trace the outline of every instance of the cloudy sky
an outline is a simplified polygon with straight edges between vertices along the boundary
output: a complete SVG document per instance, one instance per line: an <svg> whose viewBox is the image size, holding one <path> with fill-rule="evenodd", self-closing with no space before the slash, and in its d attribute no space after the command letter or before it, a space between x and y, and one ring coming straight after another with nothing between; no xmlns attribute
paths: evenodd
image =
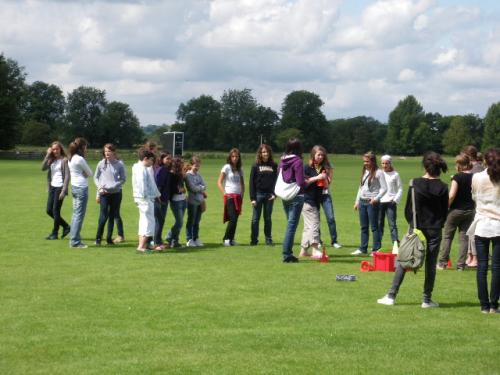
<svg viewBox="0 0 500 375"><path fill-rule="evenodd" d="M438 112L445 115L475 113L483 117L491 103L500 101L500 1L496 0L207 0L118 0L70 1L0 0L0 51L26 68L28 82L39 80L58 85L66 93L81 85L91 86L106 90L108 99L129 103L143 125L173 122L179 104L205 93L219 99L224 90L249 88L260 103L279 111L285 96L293 90L308 90L319 94L325 103L323 109L328 119L367 115L384 122L399 100L410 94L415 95L427 112Z"/></svg>

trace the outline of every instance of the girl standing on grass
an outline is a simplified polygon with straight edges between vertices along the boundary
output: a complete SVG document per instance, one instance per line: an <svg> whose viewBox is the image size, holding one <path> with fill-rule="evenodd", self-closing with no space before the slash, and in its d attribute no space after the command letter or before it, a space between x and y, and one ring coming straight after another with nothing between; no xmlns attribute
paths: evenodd
<svg viewBox="0 0 500 375"><path fill-rule="evenodd" d="M159 250L164 250L168 245L163 244L162 234L171 193L170 190L170 180L172 175L171 171L172 165L172 157L170 153L161 153L159 161L154 167L155 181L158 189L161 195L158 200L155 201L155 206L154 210L155 214L155 224L154 245Z"/></svg>
<svg viewBox="0 0 500 375"><path fill-rule="evenodd" d="M380 231L380 238L383 239L385 217L387 216L387 219L389 226L394 251L399 247L399 241L397 223L397 206L401 200L403 191L401 178L393 166L391 155L385 155L381 157L381 163L387 187L387 191L380 200L379 225Z"/></svg>
<svg viewBox="0 0 500 375"><path fill-rule="evenodd" d="M289 183L296 182L300 189L297 195L292 199L287 201L283 200L283 205L287 220L287 226L283 243L283 247L282 254L284 263L296 263L300 260L294 256L292 251L295 233L300 220L300 216L304 202L304 190L306 186L306 182L304 178L304 166L302 160L302 146L300 141L295 138L291 138L287 143L285 150L285 154L281 158L278 169L279 173L282 173L282 178L285 183Z"/></svg>
<svg viewBox="0 0 500 375"><path fill-rule="evenodd" d="M224 208L223 223L228 222L223 240L223 246L234 246L238 244L234 241L234 239L238 218L241 213L244 193L245 188L244 184L243 173L241 166L241 157L240 152L236 147L230 150L227 158L227 162L222 169L217 183L218 187L224 198Z"/></svg>
<svg viewBox="0 0 500 375"><path fill-rule="evenodd" d="M85 159L88 143L84 138L79 137L69 144L69 168L71 176L71 182L73 201L73 213L70 234L70 247L83 249L89 247L82 242L80 234L85 216L88 200L88 183L87 179L92 176L92 172Z"/></svg>
<svg viewBox="0 0 500 375"><path fill-rule="evenodd" d="M440 270L447 268L451 247L456 230L458 229L459 233L459 254L456 267L460 271L464 270L468 249L468 239L466 233L474 218L475 210L475 205L472 198L471 187L473 174L472 173L472 164L470 158L464 154L460 154L455 159L455 164L457 172L452 178L449 194L449 210L445 224L442 244L437 269Z"/></svg>
<svg viewBox="0 0 500 375"><path fill-rule="evenodd" d="M197 156L192 156L190 166L186 174L186 186L189 193L187 203L187 214L186 233L187 247L200 247L204 245L199 238L199 225L205 204L205 200L207 196L206 192L206 185L202 177L199 173L201 162L200 158Z"/></svg>
<svg viewBox="0 0 500 375"><path fill-rule="evenodd" d="M328 163L326 157L326 150L320 146L314 146L311 150L309 163L304 169L306 185L304 192L304 203L302 209L302 213L304 220L304 225L301 243L301 248L300 257L306 257L311 255L308 252L309 247L312 247L312 257L317 260L322 256L320 234L320 208L322 199L323 191L328 185L328 172L325 167Z"/></svg>
<svg viewBox="0 0 500 375"><path fill-rule="evenodd" d="M48 196L46 213L53 218L53 228L51 234L45 239L50 240L54 240L58 239L59 226L62 226L63 230L61 237L63 239L70 231L70 225L61 217L61 210L64 199L68 192L70 177L70 173L67 159L62 144L55 140L48 149L42 165L42 171L47 170Z"/></svg>
<svg viewBox="0 0 500 375"><path fill-rule="evenodd" d="M487 151L485 155L485 160L487 168L485 171L474 174L472 178L472 196L476 204L476 211L474 220L467 232L470 238L473 238L473 244L477 253L477 284L478 296L482 313L499 313L500 277L500 149L494 148ZM491 288L488 296L487 276L490 253L489 248L491 243L492 248L491 261Z"/></svg>
<svg viewBox="0 0 500 375"><path fill-rule="evenodd" d="M440 155L434 152L427 152L423 157L422 163L425 171L424 177L413 179L407 197L405 212L406 219L411 228L416 228L422 231L426 241L425 258L425 272L422 308L435 308L440 306L431 299L435 281L436 271L436 266L443 226L445 222L448 209L448 186L439 179L440 174L447 171L447 165ZM377 300L377 303L385 305L394 305L395 300L406 272L397 260L395 273L390 289L385 296ZM412 190L415 194L416 223L413 223Z"/></svg>
<svg viewBox="0 0 500 375"><path fill-rule="evenodd" d="M122 199L122 187L126 180L125 169L123 163L117 157L116 152L116 148L113 144L109 143L103 147L103 154L104 158L97 165L94 177L94 181L97 188L97 195L96 200L100 207L100 212L96 237L95 244L100 247L106 221L108 224L106 241L109 246L114 244L112 237L114 222L120 207Z"/></svg>
<svg viewBox="0 0 500 375"><path fill-rule="evenodd" d="M381 247L381 235L379 225L379 218L380 200L387 190L387 186L385 180L382 170L378 169L376 155L370 151L363 155L363 166L357 195L354 207L355 210L358 210L361 230L361 243L358 249L351 253L351 255L360 255L367 254L368 243L369 239L369 226L371 229L373 238L372 253L378 251Z"/></svg>
<svg viewBox="0 0 500 375"><path fill-rule="evenodd" d="M323 208L327 222L331 239L330 243L334 248L338 249L342 247L338 241L338 238L335 219L333 202L330 190L329 188L332 182L333 178L333 166L328 159L327 153L325 148L321 146L315 146L324 156L324 160L322 163L323 167L326 172L328 178L323 181L324 185L322 190L321 201L321 205ZM320 186L323 183L319 182Z"/></svg>
<svg viewBox="0 0 500 375"><path fill-rule="evenodd" d="M183 225L183 219L186 209L187 204L186 199L186 190L184 186L184 175L183 162L181 157L174 157L172 161L170 184L170 194L171 192L170 202L171 210L175 218L175 222L167 235L166 241L167 241L170 248L181 248L182 246L179 241L179 235Z"/></svg>
<svg viewBox="0 0 500 375"><path fill-rule="evenodd" d="M139 161L132 166L132 186L134 201L138 208L139 212L139 228L138 232L139 240L137 251L141 253L148 251L148 243L150 238L153 237L155 228L154 207L154 202L160 195L154 179L154 173L152 167L155 162L155 155L150 151L142 147L138 153Z"/></svg>
<svg viewBox="0 0 500 375"><path fill-rule="evenodd" d="M265 241L266 245L273 245L272 236L272 221L271 219L275 197L274 191L277 175L277 164L273 161L272 150L270 146L262 143L257 150L256 161L251 170L249 185L251 203L253 208L251 227L251 238L250 245L254 246L258 244L259 224L261 213L263 208Z"/></svg>

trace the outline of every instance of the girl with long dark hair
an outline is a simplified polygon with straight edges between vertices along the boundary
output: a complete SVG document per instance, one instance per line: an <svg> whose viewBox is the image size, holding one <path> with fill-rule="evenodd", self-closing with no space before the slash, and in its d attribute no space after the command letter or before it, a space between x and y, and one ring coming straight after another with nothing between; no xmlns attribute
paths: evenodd
<svg viewBox="0 0 500 375"><path fill-rule="evenodd" d="M53 219L53 226L52 231L46 240L57 240L59 229L62 225L63 230L61 238L63 238L70 233L70 225L61 217L61 210L64 199L68 192L70 177L70 173L68 163L64 149L60 142L56 141L49 146L46 155L42 164L42 171L47 170L48 197L46 213Z"/></svg>

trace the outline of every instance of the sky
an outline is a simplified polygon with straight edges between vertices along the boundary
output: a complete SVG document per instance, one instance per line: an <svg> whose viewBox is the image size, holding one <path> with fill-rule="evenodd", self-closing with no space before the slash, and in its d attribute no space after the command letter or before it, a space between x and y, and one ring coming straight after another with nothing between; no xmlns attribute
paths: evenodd
<svg viewBox="0 0 500 375"><path fill-rule="evenodd" d="M307 90L318 94L324 102L322 109L328 119L346 118L365 115L386 123L389 114L402 99L411 94L415 96L426 112L438 112L444 115L477 114L483 117L491 104L500 101L500 1L496 0L224 0L106 0L72 1L0 0L0 52L25 68L28 83L42 81L59 86L66 94L80 86L90 86L105 90L108 100L128 103L143 125L174 123L179 105L201 95L210 95L219 100L225 90L249 88L259 103L279 112L285 96L295 90Z"/></svg>

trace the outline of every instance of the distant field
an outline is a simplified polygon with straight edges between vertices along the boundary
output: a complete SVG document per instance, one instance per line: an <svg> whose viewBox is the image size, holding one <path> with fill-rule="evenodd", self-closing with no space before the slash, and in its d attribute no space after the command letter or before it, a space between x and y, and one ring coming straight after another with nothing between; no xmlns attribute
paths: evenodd
<svg viewBox="0 0 500 375"><path fill-rule="evenodd" d="M251 208L247 194L235 239L243 245L228 249L220 245L224 231L222 221L222 200L215 183L224 159L205 159L200 170L208 185L208 209L202 219L200 236L207 247L149 255L136 255L138 212L132 201L130 180L125 186L122 213L127 241L124 245L77 250L69 249L67 240L46 241L52 222L45 213L46 181L38 161L0 161L1 232L0 237L0 374L205 374L320 374L498 374L500 322L498 316L481 314L476 295L475 271L443 271L438 273L434 296L442 308L429 311L420 308L424 272L408 274L395 307L378 306L375 301L386 293L393 274L380 272L360 273L359 262L370 257L356 258L349 255L359 244L359 220L353 207L361 166L361 157L341 156L333 157L335 172L332 190L340 242L345 246L339 250L328 249L331 259L329 265L307 260L294 264L281 264L281 244L286 223L281 202L276 202L273 217L275 247L249 247ZM93 245L98 217L98 205L94 202L95 188L91 182L89 203L82 233L85 242ZM409 179L421 175L420 158L407 158L394 161L406 187ZM335 274L356 274L357 282L336 282ZM71 198L66 198L62 217L71 220ZM407 229L400 206L398 223L401 234ZM247 156L243 166L247 181L252 160ZM302 229L300 225L295 240L297 253ZM382 247L391 248L387 232ZM129 174L134 160L127 158L126 164ZM173 220L170 211L165 228L172 226ZM457 247L454 243L451 260L456 261ZM322 234L329 232L323 222ZM448 182L450 173L442 179Z"/></svg>

